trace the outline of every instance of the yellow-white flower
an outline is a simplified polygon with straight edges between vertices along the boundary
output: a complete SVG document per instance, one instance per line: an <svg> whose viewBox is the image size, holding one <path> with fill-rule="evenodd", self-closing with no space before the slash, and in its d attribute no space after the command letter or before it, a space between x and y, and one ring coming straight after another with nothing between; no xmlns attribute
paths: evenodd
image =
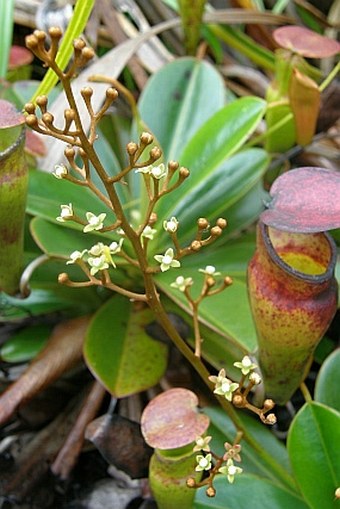
<svg viewBox="0 0 340 509"><path fill-rule="evenodd" d="M165 220L163 223L163 227L166 231L170 233L174 233L177 231L179 223L176 217L172 216L170 220Z"/></svg>
<svg viewBox="0 0 340 509"><path fill-rule="evenodd" d="M212 461L212 456L210 453L205 456L201 455L196 456L197 465L195 469L197 471L210 470L212 466L211 459Z"/></svg>
<svg viewBox="0 0 340 509"><path fill-rule="evenodd" d="M97 216L90 212L86 212L86 218L88 222L88 224L83 228L83 232L90 232L96 230L101 230L103 227L103 222L106 217L106 213L102 213Z"/></svg>
<svg viewBox="0 0 340 509"><path fill-rule="evenodd" d="M160 263L160 268L162 272L164 272L170 269L171 267L176 268L180 267L180 263L179 261L174 259L174 252L172 248L168 248L164 255L155 255L154 257L156 261Z"/></svg>
<svg viewBox="0 0 340 509"><path fill-rule="evenodd" d="M243 469L240 467L235 466L232 459L228 459L226 466L219 468L219 472L226 475L229 482L229 483L233 483L235 475L242 473Z"/></svg>
<svg viewBox="0 0 340 509"><path fill-rule="evenodd" d="M241 362L235 362L234 365L236 367L240 369L241 369L242 374L245 375L249 374L252 371L257 368L257 365L253 363L252 362L249 356L244 356Z"/></svg>
<svg viewBox="0 0 340 509"><path fill-rule="evenodd" d="M66 167L62 164L56 164L54 168L54 172L52 173L55 178L60 179L64 178L68 173L68 171Z"/></svg>
<svg viewBox="0 0 340 509"><path fill-rule="evenodd" d="M71 203L67 204L69 205L61 205L61 209L60 216L59 216L55 219L60 222L64 222L67 220L72 218L73 216L73 208Z"/></svg>
<svg viewBox="0 0 340 509"><path fill-rule="evenodd" d="M186 288L192 285L193 284L193 280L191 277L185 278L182 276L178 276L175 281L170 284L170 286L177 289L182 292L184 292Z"/></svg>

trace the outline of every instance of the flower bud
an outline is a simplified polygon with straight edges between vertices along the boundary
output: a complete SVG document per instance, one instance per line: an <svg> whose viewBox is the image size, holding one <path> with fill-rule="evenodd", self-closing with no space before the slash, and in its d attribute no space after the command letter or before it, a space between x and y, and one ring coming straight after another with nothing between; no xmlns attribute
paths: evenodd
<svg viewBox="0 0 340 509"><path fill-rule="evenodd" d="M191 243L190 247L192 251L199 251L201 248L201 243L199 241L195 240Z"/></svg>
<svg viewBox="0 0 340 509"><path fill-rule="evenodd" d="M58 40L62 38L63 33L60 27L50 27L48 30L49 35L51 38L52 39Z"/></svg>
<svg viewBox="0 0 340 509"><path fill-rule="evenodd" d="M264 422L267 424L273 425L276 424L277 420L276 416L274 416L276 415L272 413L268 415L267 415Z"/></svg>
<svg viewBox="0 0 340 509"><path fill-rule="evenodd" d="M140 136L140 142L144 145L148 145L152 143L154 138L153 137L150 133L146 132L143 132Z"/></svg>
<svg viewBox="0 0 340 509"><path fill-rule="evenodd" d="M199 218L197 221L198 228L201 230L207 229L209 227L209 223L207 219L205 218Z"/></svg>
<svg viewBox="0 0 340 509"><path fill-rule="evenodd" d="M222 230L219 226L215 226L211 228L210 233L212 237L217 237L221 235L222 234Z"/></svg>
<svg viewBox="0 0 340 509"><path fill-rule="evenodd" d="M136 153L138 149L138 145L137 144L133 142L129 142L126 147L126 149L129 155L132 156Z"/></svg>
<svg viewBox="0 0 340 509"><path fill-rule="evenodd" d="M109 87L106 91L106 97L112 101L118 98L118 91L113 87Z"/></svg>
<svg viewBox="0 0 340 509"><path fill-rule="evenodd" d="M34 114L36 109L34 104L32 103L26 103L24 107L24 110L29 114Z"/></svg>
<svg viewBox="0 0 340 509"><path fill-rule="evenodd" d="M273 408L274 408L275 404L273 400L271 399L266 399L263 404L263 409L267 410L267 411Z"/></svg>
<svg viewBox="0 0 340 509"><path fill-rule="evenodd" d="M190 173L188 169L184 167L181 167L179 171L180 178L183 179L187 179L185 178L189 177Z"/></svg>
<svg viewBox="0 0 340 509"><path fill-rule="evenodd" d="M223 218L218 218L216 222L216 225L220 227L222 229L226 228L227 226L227 220Z"/></svg>
<svg viewBox="0 0 340 509"><path fill-rule="evenodd" d="M206 491L206 495L211 498L216 496L216 490L211 486L209 486Z"/></svg>
<svg viewBox="0 0 340 509"><path fill-rule="evenodd" d="M154 161L158 159L162 156L162 152L160 148L159 147L156 147L152 148L149 154L150 158Z"/></svg>

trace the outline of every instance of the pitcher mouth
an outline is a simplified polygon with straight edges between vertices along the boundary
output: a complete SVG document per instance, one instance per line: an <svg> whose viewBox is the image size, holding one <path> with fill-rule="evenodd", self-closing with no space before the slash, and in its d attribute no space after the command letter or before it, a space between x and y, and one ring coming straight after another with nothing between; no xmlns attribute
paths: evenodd
<svg viewBox="0 0 340 509"><path fill-rule="evenodd" d="M333 276L335 270L337 253L335 242L329 233L325 232L320 232L328 242L330 250L330 255L329 260L324 272L316 274L312 274L300 271L284 261L277 252L273 244L269 234L269 228L275 229L276 228L269 227L260 221L259 226L263 240L269 255L273 261L275 263L284 271L293 276L306 282L316 283L320 284L330 280Z"/></svg>

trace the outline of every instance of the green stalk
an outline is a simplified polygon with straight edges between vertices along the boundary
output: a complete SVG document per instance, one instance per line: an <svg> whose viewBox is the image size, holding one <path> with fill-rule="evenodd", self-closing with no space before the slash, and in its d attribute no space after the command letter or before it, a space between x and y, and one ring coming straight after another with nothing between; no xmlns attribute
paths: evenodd
<svg viewBox="0 0 340 509"><path fill-rule="evenodd" d="M182 20L183 29L185 38L185 43L186 51L188 55L195 55L200 38L201 32L201 24L206 0L178 0L179 10Z"/></svg>
<svg viewBox="0 0 340 509"><path fill-rule="evenodd" d="M231 47L239 51L255 63L263 68L271 71L275 71L275 57L273 53L257 44L249 37L238 29L228 26L208 25L210 29L214 34Z"/></svg>
<svg viewBox="0 0 340 509"><path fill-rule="evenodd" d="M10 50L12 42L13 24L14 0L0 0L0 45L1 49L0 54L0 79L4 79L7 73Z"/></svg>

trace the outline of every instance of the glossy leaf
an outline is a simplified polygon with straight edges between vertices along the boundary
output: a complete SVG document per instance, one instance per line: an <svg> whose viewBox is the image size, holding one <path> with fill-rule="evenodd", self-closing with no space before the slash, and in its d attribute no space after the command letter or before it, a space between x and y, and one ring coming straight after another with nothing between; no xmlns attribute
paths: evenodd
<svg viewBox="0 0 340 509"><path fill-rule="evenodd" d="M254 130L261 119L264 113L266 103L261 99L250 97L246 97L237 100L220 110L205 123L191 139L180 157L180 164L190 169L190 177L175 191L171 195L172 200L162 200L157 210L159 218L166 218L174 215L174 210L185 209L192 201L191 192L195 193L197 189L202 189L203 184L209 180L209 187L214 181L214 174L221 175L223 166L226 162L242 145ZM216 181L214 185L222 187L220 183ZM229 188L225 188L226 196ZM199 199L202 200L202 194Z"/></svg>
<svg viewBox="0 0 340 509"><path fill-rule="evenodd" d="M223 107L225 100L225 93L223 81L220 74L207 62L193 58L184 58L176 60L165 66L150 79L141 96L138 106L142 119L157 138L167 160L178 159L184 147L198 129L216 112Z"/></svg>
<svg viewBox="0 0 340 509"><path fill-rule="evenodd" d="M239 376L239 370L232 364L241 359L248 353L248 349L241 345L235 341L231 341L229 337L225 336L221 330L211 326L210 322L201 320L200 327L201 334L204 339L202 346L202 356L207 362L217 370L224 368L229 378L233 379ZM194 341L193 322L188 310L181 306L181 303L177 304L169 298L162 295L162 302L166 310L180 317L189 326L189 332L186 338L187 342L194 348Z"/></svg>
<svg viewBox="0 0 340 509"><path fill-rule="evenodd" d="M120 296L115 296L98 310L89 327L84 347L84 354L87 365L96 378L105 386L110 393L117 397L124 397L146 389L156 384L163 375L167 364L167 348L165 344L150 338L145 331L145 327L153 318L150 309L138 310L127 298Z"/></svg>
<svg viewBox="0 0 340 509"><path fill-rule="evenodd" d="M317 401L335 409L340 412L340 394L339 390L340 384L340 349L338 348L329 355L323 363L316 379L315 392L314 396L316 401Z"/></svg>
<svg viewBox="0 0 340 509"><path fill-rule="evenodd" d="M104 236L100 234L90 233L85 234L80 231L75 231L66 227L62 224L59 225L36 216L30 223L30 230L33 238L42 251L52 257L59 257L68 259L71 253L76 250L81 251L85 249L89 249L96 243L105 241Z"/></svg>
<svg viewBox="0 0 340 509"><path fill-rule="evenodd" d="M340 227L340 173L322 168L304 167L286 172L276 180L270 190L271 200L268 204L268 209L261 214L261 219L265 224L281 230L304 233L320 232Z"/></svg>
<svg viewBox="0 0 340 509"><path fill-rule="evenodd" d="M199 308L200 314L200 320L217 331L221 331L223 337L222 341L232 341L242 349L250 351L254 351L256 347L256 335L250 311L247 294L246 282L235 279L232 285L224 291L211 298L204 299ZM187 301L183 293L178 290L171 287L170 285L179 274L185 277L192 277L194 281L193 294L199 292L203 281L203 276L198 271L199 267L203 268L211 262L208 257L206 261L202 266L185 268L184 263L182 268L175 271L174 269L157 276L157 284L167 296L181 307L189 311ZM223 270L223 276L230 275L228 271L224 272L222 264L216 264L218 270Z"/></svg>
<svg viewBox="0 0 340 509"><path fill-rule="evenodd" d="M335 509L336 505L335 498L335 491L340 485L340 450L338 446L340 442L340 413L319 403L306 403L295 417L289 431L287 446L295 478L301 490L311 509Z"/></svg>
<svg viewBox="0 0 340 509"><path fill-rule="evenodd" d="M178 204L172 208L171 214L179 219L180 227L178 234L181 242L190 242L195 236L197 230L196 221L199 217L206 217L212 225L220 216L228 219L228 228L225 233L230 235L234 231L240 229L255 219L253 207L248 207L246 216L242 217L243 212L241 201L244 197L247 200L264 173L269 161L268 155L262 149L250 149L239 153L221 163L203 180L192 182L188 179L189 187L186 194ZM258 203L255 212L259 212L262 206L259 194L260 190L256 188L255 193L258 199Z"/></svg>
<svg viewBox="0 0 340 509"><path fill-rule="evenodd" d="M245 441L242 441L242 447L241 456L242 460L241 467L244 468L244 473L253 474L289 488L291 492L295 491L295 485L291 473L288 455L285 447L273 434L270 429L262 424L260 420L243 412L239 412L238 415L249 434L257 443L262 450L267 452L268 456L264 458L263 456ZM235 426L223 410L217 407L204 408L204 412L210 417L211 424L207 433L212 436L212 449L218 454L223 454L224 448L224 442L234 443L236 431ZM243 475L234 480L236 486Z"/></svg>
<svg viewBox="0 0 340 509"><path fill-rule="evenodd" d="M65 180L57 179L52 175L47 173L35 170L30 170L29 189L27 208L28 213L56 222L56 217L60 215L60 205L72 203L75 213L84 219L86 211L90 211L96 214L103 212L107 212L107 225L110 221L114 221L114 216L101 201L87 188L78 186ZM81 230L82 226L70 221L63 223L63 227Z"/></svg>
<svg viewBox="0 0 340 509"><path fill-rule="evenodd" d="M50 335L51 328L45 325L33 325L33 326L22 329L9 338L2 346L0 350L0 358L6 362L14 363L15 362L24 362L32 359L41 351Z"/></svg>
<svg viewBox="0 0 340 509"><path fill-rule="evenodd" d="M205 493L205 489L201 488L197 492L193 509L239 509L243 508L280 509L309 509L309 506L297 495L269 481L247 473L243 473L235 478L234 484L229 484L225 476L219 475L214 483L217 492L215 498L208 498Z"/></svg>
<svg viewBox="0 0 340 509"><path fill-rule="evenodd" d="M1 313L0 322L22 319L54 312L67 309L73 309L78 313L87 312L94 307L93 296L92 289L77 289L65 287L56 282L53 284L40 284L38 288L33 288L29 296L26 299L11 297L4 293L0 293L0 301Z"/></svg>

